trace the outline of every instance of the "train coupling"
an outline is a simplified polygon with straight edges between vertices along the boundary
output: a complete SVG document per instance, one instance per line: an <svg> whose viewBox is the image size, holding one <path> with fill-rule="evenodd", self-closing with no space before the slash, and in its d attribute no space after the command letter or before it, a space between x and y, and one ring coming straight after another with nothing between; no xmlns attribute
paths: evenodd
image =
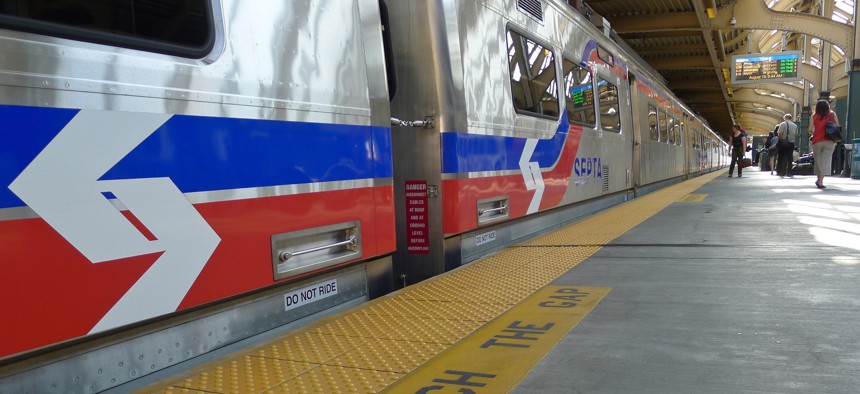
<svg viewBox="0 0 860 394"><path fill-rule="evenodd" d="M431 129L435 127L435 122L433 117L427 117L423 120L415 120L411 121L407 120L401 120L397 118L390 118L390 122L392 126L414 127L418 128Z"/></svg>

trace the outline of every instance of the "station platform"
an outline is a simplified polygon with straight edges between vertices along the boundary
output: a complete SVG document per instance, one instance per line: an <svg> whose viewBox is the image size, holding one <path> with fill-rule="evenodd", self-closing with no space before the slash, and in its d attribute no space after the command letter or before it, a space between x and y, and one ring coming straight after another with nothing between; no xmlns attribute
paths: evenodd
<svg viewBox="0 0 860 394"><path fill-rule="evenodd" d="M134 390L143 393L261 393L265 392L518 393L850 393L860 387L860 240L860 180L826 177L827 189L816 189L812 175L781 179L752 166L739 178L728 178L725 170L694 178L638 198L473 263L233 353L228 356Z"/></svg>

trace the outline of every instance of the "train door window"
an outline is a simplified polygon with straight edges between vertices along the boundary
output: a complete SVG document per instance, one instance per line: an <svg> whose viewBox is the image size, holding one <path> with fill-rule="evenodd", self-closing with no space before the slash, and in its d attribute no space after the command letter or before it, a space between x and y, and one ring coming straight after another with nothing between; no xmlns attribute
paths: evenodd
<svg viewBox="0 0 860 394"><path fill-rule="evenodd" d="M608 51L603 47L599 45L598 44L597 50L598 58L606 64L610 66L614 66L614 58L613 54Z"/></svg>
<svg viewBox="0 0 860 394"><path fill-rule="evenodd" d="M589 70L567 59L563 59L563 73L567 112L570 122L585 125L594 126L596 120L594 96L592 75Z"/></svg>
<svg viewBox="0 0 860 394"><path fill-rule="evenodd" d="M667 121L662 123L661 124L662 127L661 132L662 133L664 137L662 141L666 143L670 143L669 142L671 131L671 127L669 123L671 117L667 112L666 117Z"/></svg>
<svg viewBox="0 0 860 394"><path fill-rule="evenodd" d="M620 132L621 128L620 118L618 89L614 84L601 79L598 83L598 88L600 107L600 111L601 125L604 130L611 131Z"/></svg>
<svg viewBox="0 0 860 394"><path fill-rule="evenodd" d="M396 68L394 64L394 56L391 38L391 25L387 5L384 0L379 0L381 24L380 28L382 33L384 57L389 96L389 101L394 99L397 89Z"/></svg>
<svg viewBox="0 0 860 394"><path fill-rule="evenodd" d="M193 58L202 58L210 54L215 42L213 0L123 0L101 1L72 0L62 1L28 0L5 0L0 3L0 27L64 38Z"/></svg>
<svg viewBox="0 0 860 394"><path fill-rule="evenodd" d="M682 145L682 123L680 120L676 120L675 125L674 131L675 135L675 142L678 146Z"/></svg>
<svg viewBox="0 0 860 394"><path fill-rule="evenodd" d="M659 141L659 126L658 121L657 110L653 105L648 105L648 117L650 137L652 141Z"/></svg>
<svg viewBox="0 0 860 394"><path fill-rule="evenodd" d="M507 35L507 45L513 103L516 110L527 113L557 118L559 114L558 87L557 83L555 61L553 52L547 47L514 31L508 30Z"/></svg>
<svg viewBox="0 0 860 394"><path fill-rule="evenodd" d="M667 136L667 142L670 144L674 144L675 142L674 128L676 123L676 119L674 117L668 116L667 119L668 122L666 126Z"/></svg>
<svg viewBox="0 0 860 394"><path fill-rule="evenodd" d="M667 139L667 136L665 132L665 126L667 123L667 119L666 114L663 110L659 110L658 113L658 130L660 134L659 141L664 141L664 143Z"/></svg>

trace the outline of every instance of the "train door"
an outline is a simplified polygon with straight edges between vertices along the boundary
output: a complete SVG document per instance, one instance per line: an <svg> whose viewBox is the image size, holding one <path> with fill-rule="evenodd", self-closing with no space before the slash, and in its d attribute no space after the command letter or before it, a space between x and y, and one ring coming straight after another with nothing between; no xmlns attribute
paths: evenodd
<svg viewBox="0 0 860 394"><path fill-rule="evenodd" d="M626 66L616 60L615 56L604 48L598 45L598 56L604 67L594 67L597 85L599 110L598 116L602 138L600 158L603 187L603 193L613 193L630 187L633 134L633 125L631 117L631 111L630 90Z"/></svg>
<svg viewBox="0 0 860 394"><path fill-rule="evenodd" d="M647 111L642 110L642 101L641 94L636 81L635 75L631 75L630 79L631 115L633 125L632 152L632 156L631 181L629 186L636 187L640 185L641 169L641 154L642 138L641 131L646 119L641 119L648 116Z"/></svg>
<svg viewBox="0 0 860 394"><path fill-rule="evenodd" d="M633 168L636 162L633 156L633 152L636 148L636 141L641 141L641 134L639 129L635 126L633 115L636 111L632 99L633 93L629 81L634 77L629 73L625 66L623 70L624 74L623 79L627 81L622 80L620 92L620 108L622 129L621 132L621 139L618 146L611 152L618 152L618 157L625 159L619 162L622 166L616 174L624 178L615 178L618 189L613 188L613 190L628 189L634 185L633 180Z"/></svg>
<svg viewBox="0 0 860 394"><path fill-rule="evenodd" d="M686 179L691 172L691 165L690 167L692 152L691 153L692 145L692 128L690 122L691 120L685 111L682 115L681 139L680 143L683 151L683 174Z"/></svg>

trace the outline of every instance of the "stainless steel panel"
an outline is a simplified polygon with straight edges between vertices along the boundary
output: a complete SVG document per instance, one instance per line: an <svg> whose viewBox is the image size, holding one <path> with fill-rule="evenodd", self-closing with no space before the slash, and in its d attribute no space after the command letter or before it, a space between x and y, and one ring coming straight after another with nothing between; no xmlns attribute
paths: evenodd
<svg viewBox="0 0 860 394"><path fill-rule="evenodd" d="M394 278L400 285L413 283L444 272L444 249L442 235L442 193L447 192L442 188L440 132L450 130L465 130L465 122L462 113L462 73L457 30L450 30L448 26L457 26L456 10L452 1L431 1L399 0L387 1L391 26L392 42L397 70L398 90L391 105L392 117L411 120L435 117L435 129L414 128L394 126L392 132L397 250L394 256ZM439 187L439 197L427 196L427 211L429 242L429 254L409 254L407 249L406 198L405 185L406 181L425 181L427 185Z"/></svg>
<svg viewBox="0 0 860 394"><path fill-rule="evenodd" d="M384 70L386 61L383 46L380 27L382 23L380 19L379 0L357 0L360 18L365 61L367 70ZM388 121L390 117L389 108L389 98L386 73L374 72L367 72L367 78L368 92L371 111L371 125L380 126L389 126Z"/></svg>
<svg viewBox="0 0 860 394"><path fill-rule="evenodd" d="M393 291L395 282L393 272L393 266L391 257L387 257L366 263L366 272L368 280L368 295L369 299L374 299L389 293Z"/></svg>
<svg viewBox="0 0 860 394"><path fill-rule="evenodd" d="M340 115L353 116L357 124L371 124L371 93L378 102L383 90L376 80L371 90L367 73L378 74L376 59L368 63L364 53L376 54L375 47L381 48L381 35L366 27L378 22L378 14L365 3L360 16L354 1L334 2L323 7L310 0L298 1L258 0L252 7L240 6L239 0L223 0L218 23L222 51L199 61L141 51L5 30L0 37L0 50L5 56L0 68L0 85L27 88L18 95L1 94L3 104L63 106L78 108L181 113L198 115L324 121L332 121ZM385 113L385 100L373 106Z"/></svg>

